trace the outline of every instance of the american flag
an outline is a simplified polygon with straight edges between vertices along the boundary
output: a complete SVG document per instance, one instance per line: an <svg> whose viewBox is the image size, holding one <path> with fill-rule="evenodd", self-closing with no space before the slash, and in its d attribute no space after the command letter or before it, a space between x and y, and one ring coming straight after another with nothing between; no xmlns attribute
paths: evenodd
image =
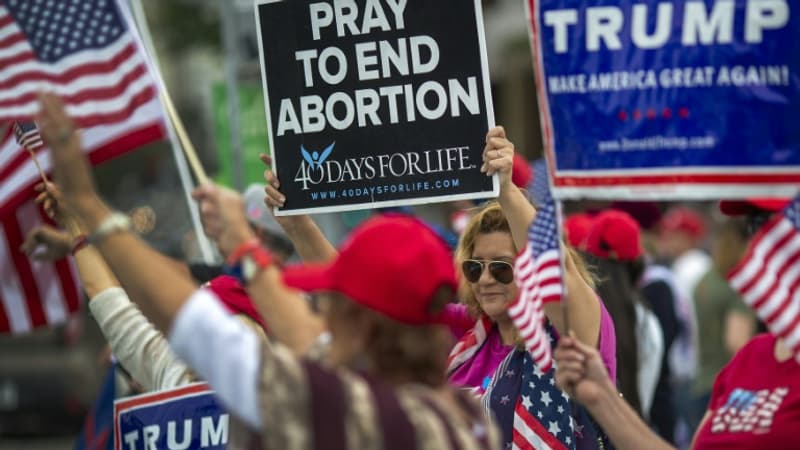
<svg viewBox="0 0 800 450"><path fill-rule="evenodd" d="M32 200L15 209L13 214L6 215L0 221L0 299L0 333L24 333L41 326L64 322L70 314L78 310L80 306L80 297L76 274L71 262L66 259L54 262L39 262L30 260L19 249L24 240L26 232L46 222L43 212Z"/></svg>
<svg viewBox="0 0 800 450"><path fill-rule="evenodd" d="M116 0L0 0L0 123L23 120L32 120L38 110L37 94L41 91L53 92L64 100L69 114L81 128L120 121L128 117L139 107L157 96L157 90L148 69L147 61L139 49L138 40Z"/></svg>
<svg viewBox="0 0 800 450"><path fill-rule="evenodd" d="M563 291L560 247L557 216L557 205L551 196L547 195L529 230L528 243L515 262L515 271L519 289L519 296L509 308L509 314L519 330L527 349L533 357L536 364L545 372L549 370L552 364L551 349L547 334L544 327L544 319L543 304L561 300Z"/></svg>
<svg viewBox="0 0 800 450"><path fill-rule="evenodd" d="M13 126L13 130L17 143L22 147L31 151L36 152L44 147L44 143L36 125L32 122L14 122Z"/></svg>
<svg viewBox="0 0 800 450"><path fill-rule="evenodd" d="M83 148L94 165L166 137L164 114L138 37L117 0L0 0L0 227L0 328L0 332L24 332L41 325L61 322L79 306L76 279L68 261L44 264L29 261L18 251L24 234L43 219L37 206L31 202L33 187L41 179L36 164L28 153L17 141L15 134L22 133L23 141L32 148L44 172L49 172L51 165L49 154L35 139L36 133L31 122L38 109L37 94L40 90L54 92L65 101L67 111L82 130Z"/></svg>
<svg viewBox="0 0 800 450"><path fill-rule="evenodd" d="M542 370L529 352L512 351L503 361L493 375L492 381L482 400L483 405L496 419L502 430L506 448L524 450L566 450L580 448L595 448L596 443L590 430L585 428L586 420L565 392L561 391L555 384L555 369ZM545 329L545 337L549 345L555 345L555 333L549 324Z"/></svg>
<svg viewBox="0 0 800 450"><path fill-rule="evenodd" d="M533 179L528 188L528 190L535 205L543 205L550 191L549 178L546 159L542 157L532 162L531 167L533 175Z"/></svg>
<svg viewBox="0 0 800 450"><path fill-rule="evenodd" d="M789 203L780 215L765 224L755 237L742 261L728 276L731 286L741 294L745 302L754 309L761 320L765 322L772 333L782 340L787 347L791 349L797 360L800 361L800 286L800 194Z"/></svg>

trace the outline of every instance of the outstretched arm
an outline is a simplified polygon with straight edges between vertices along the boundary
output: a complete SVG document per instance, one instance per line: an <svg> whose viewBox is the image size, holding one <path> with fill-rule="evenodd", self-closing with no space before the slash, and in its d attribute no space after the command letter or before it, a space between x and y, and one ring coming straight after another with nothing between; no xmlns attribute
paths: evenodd
<svg viewBox="0 0 800 450"><path fill-rule="evenodd" d="M483 156L484 162L481 170L488 175L499 174L500 192L498 200L508 221L515 246L518 250L526 246L528 229L535 217L536 210L522 191L511 181L514 151L514 145L506 137L505 130L501 127L495 127L488 132ZM596 295L592 289L581 276L571 256L565 251L566 273L564 279L567 296L569 326L582 341L597 346L599 338L601 314L600 304ZM564 311L561 303L549 303L544 306L545 314L558 331L561 336L567 335L569 331L564 320Z"/></svg>
<svg viewBox="0 0 800 450"><path fill-rule="evenodd" d="M297 354L305 354L324 330L322 319L312 311L308 303L299 293L284 286L280 271L272 264L251 280L247 287L248 293L253 300L260 314L267 324L271 334ZM221 252L226 255L232 254L238 246L254 239L255 237L244 216L241 196L234 192L214 185L204 185L194 191L193 196L200 201L200 208L206 233L217 242Z"/></svg>
<svg viewBox="0 0 800 450"><path fill-rule="evenodd" d="M641 449L662 450L674 450L674 448L654 433L642 420L639 416L619 395L608 375L599 352L593 347L583 344L572 336L565 336L560 339L554 354L556 365L556 382L559 387L587 408L592 416L601 426L616 447L621 450L637 450Z"/></svg>
<svg viewBox="0 0 800 450"><path fill-rule="evenodd" d="M317 262L326 262L336 257L337 253L335 248L327 239L313 220L309 215L297 215L295 216L275 216L276 220L288 235L298 254L303 261L308 263ZM265 194L265 203L270 209L283 206L286 200L284 195L279 191L280 183L271 168L273 162L270 156L263 154L259 156L267 168L264 174L266 183Z"/></svg>
<svg viewBox="0 0 800 450"><path fill-rule="evenodd" d="M74 258L84 290L89 298L89 308L115 355L136 381L151 391L171 388L191 382L194 377L187 365L178 359L170 349L166 339L130 300L118 281L97 250L89 245L74 250ZM45 252L38 258L60 259L68 255L84 231L60 200L60 190L50 182L36 186L40 194L37 199L48 215L70 231L64 231L48 226L40 226L30 232L22 249L30 255L38 255L36 247L45 247Z"/></svg>

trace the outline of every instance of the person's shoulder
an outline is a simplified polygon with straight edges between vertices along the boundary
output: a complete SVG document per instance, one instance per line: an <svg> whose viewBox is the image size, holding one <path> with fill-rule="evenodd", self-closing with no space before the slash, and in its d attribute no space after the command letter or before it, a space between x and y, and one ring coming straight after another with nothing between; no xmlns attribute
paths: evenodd
<svg viewBox="0 0 800 450"><path fill-rule="evenodd" d="M742 347L733 357L730 363L731 365L742 364L750 365L753 359L760 359L766 356L773 357L776 340L775 336L770 333L763 333L755 336Z"/></svg>

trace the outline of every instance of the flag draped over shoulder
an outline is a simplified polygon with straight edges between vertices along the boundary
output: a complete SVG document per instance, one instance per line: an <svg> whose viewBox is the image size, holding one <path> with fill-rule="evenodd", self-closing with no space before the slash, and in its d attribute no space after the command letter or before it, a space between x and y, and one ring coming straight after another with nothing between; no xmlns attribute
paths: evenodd
<svg viewBox="0 0 800 450"><path fill-rule="evenodd" d="M798 194L781 213L766 224L753 239L745 256L739 264L728 276L731 286L740 293L745 302L754 309L761 320L765 322L771 332L783 341L800 362L800 196Z"/></svg>
<svg viewBox="0 0 800 450"><path fill-rule="evenodd" d="M152 75L138 36L119 0L0 0L0 273L3 281L0 285L0 332L24 332L39 326L61 322L79 306L76 278L68 261L60 261L55 264L31 262L18 251L25 234L44 219L32 199L34 185L40 181L39 171L29 151L36 155L43 172L50 172L50 158L32 121L38 111L37 93L43 91L53 92L63 99L67 111L80 130L83 148L92 164L97 164L163 138L166 134L163 110L159 101L157 85Z"/></svg>

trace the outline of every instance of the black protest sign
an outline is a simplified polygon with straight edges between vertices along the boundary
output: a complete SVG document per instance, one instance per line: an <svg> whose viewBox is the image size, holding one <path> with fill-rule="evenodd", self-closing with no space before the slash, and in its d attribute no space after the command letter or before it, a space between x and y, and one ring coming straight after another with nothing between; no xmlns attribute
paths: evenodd
<svg viewBox="0 0 800 450"><path fill-rule="evenodd" d="M267 118L276 172L287 200L279 214L336 211L490 197L496 194L496 182L480 172L485 135L494 120L490 94L480 1L448 0L294 0L260 2L256 8Z"/></svg>

